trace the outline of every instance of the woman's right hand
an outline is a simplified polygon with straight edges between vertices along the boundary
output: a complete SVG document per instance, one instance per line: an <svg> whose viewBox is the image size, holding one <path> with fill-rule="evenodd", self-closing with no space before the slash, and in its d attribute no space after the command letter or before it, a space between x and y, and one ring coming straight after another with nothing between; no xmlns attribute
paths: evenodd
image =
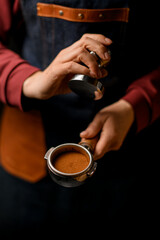
<svg viewBox="0 0 160 240"><path fill-rule="evenodd" d="M82 74L87 75L94 78L101 78L107 76L107 71L104 69L99 69L97 61L95 57L88 52L93 51L103 60L107 60L110 61L110 56L108 53L107 48L112 42L110 39L100 34L84 34L81 39L76 42L70 46L62 50L47 68L43 71L39 71L33 74L24 81L23 86L23 94L27 97L31 98L44 99L48 99L51 97L56 95L69 93L71 91L68 87L68 81L76 74Z"/></svg>

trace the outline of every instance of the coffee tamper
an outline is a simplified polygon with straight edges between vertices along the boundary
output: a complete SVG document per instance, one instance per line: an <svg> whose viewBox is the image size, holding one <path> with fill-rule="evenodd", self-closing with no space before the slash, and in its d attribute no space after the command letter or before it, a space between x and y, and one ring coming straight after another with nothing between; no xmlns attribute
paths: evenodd
<svg viewBox="0 0 160 240"><path fill-rule="evenodd" d="M104 93L104 87L102 83L97 79L96 78L92 78L88 76L80 74L76 74L69 82L68 84L70 89L77 94L83 97L88 98L95 100L98 100L102 98ZM96 57L98 64L99 68L101 68L105 67L108 63L108 61L104 61L99 58L95 52L91 51L90 54L94 55Z"/></svg>

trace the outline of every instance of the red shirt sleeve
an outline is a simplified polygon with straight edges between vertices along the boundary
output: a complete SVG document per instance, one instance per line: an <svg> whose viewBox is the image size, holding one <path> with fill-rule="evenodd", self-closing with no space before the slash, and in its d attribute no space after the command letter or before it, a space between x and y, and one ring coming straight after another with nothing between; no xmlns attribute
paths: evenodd
<svg viewBox="0 0 160 240"><path fill-rule="evenodd" d="M157 69L143 77L133 82L128 88L126 94L123 98L124 99L130 103L133 107L135 114L136 121L137 127L137 133L141 130L146 127L160 117L160 67L157 68Z"/></svg>
<svg viewBox="0 0 160 240"><path fill-rule="evenodd" d="M20 13L20 8L19 1L15 0L13 4L10 3L13 1L8 0L2 1L4 0L0 0L0 7L1 5L0 14L0 101L1 101L10 105L18 107L22 110L21 98L22 92L22 88L24 80L39 69L30 65L27 61L23 60L19 55L14 52L10 50L5 46L7 41L8 34L12 26L12 22L19 24L19 22L23 20L17 17L20 17L19 11ZM13 17L14 18L18 21L13 21Z"/></svg>

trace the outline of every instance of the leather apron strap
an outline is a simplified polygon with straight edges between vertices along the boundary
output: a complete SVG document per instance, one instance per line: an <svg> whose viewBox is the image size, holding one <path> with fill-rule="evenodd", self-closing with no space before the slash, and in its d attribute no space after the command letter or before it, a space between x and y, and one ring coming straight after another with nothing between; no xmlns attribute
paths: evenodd
<svg viewBox="0 0 160 240"><path fill-rule="evenodd" d="M124 8L104 9L87 9L71 8L53 4L37 3L37 15L43 17L47 17L58 18L70 21L77 22L109 22L113 21L128 22L129 12L129 8Z"/></svg>
<svg viewBox="0 0 160 240"><path fill-rule="evenodd" d="M26 112L21 112L20 110L6 106L3 113L2 120L0 138L1 138L0 153L1 164L7 171L16 176L23 179L31 182L35 182L39 180L46 175L46 163L44 157L46 151L45 144L45 140L42 122L40 113L38 111Z"/></svg>

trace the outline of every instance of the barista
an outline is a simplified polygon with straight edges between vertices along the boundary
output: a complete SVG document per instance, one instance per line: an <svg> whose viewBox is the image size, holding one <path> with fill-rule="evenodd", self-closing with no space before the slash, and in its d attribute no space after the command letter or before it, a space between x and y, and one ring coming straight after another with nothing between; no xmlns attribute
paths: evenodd
<svg viewBox="0 0 160 240"><path fill-rule="evenodd" d="M2 122L1 133L1 155L0 182L1 186L0 205L0 226L2 235L10 227L11 236L19 231L37 229L39 235L50 226L55 226L59 223L64 224L74 222L75 216L89 215L91 223L95 223L95 215L102 224L103 222L103 214L110 224L115 219L122 221L126 218L130 217L137 220L137 211L141 217L146 205L140 205L143 201L142 192L146 195L145 188L140 192L143 183L142 178L148 181L144 170L144 166L151 171L152 167L148 168L147 161L150 157L154 160L157 155L154 137L159 131L155 121L159 119L160 113L160 84L159 80L160 72L159 63L154 55L158 52L154 51L159 38L151 39L156 33L154 28L149 30L152 34L148 34L147 14L141 14L144 9L140 4L128 6L129 1L103 1L98 0L90 1L55 1L44 1L36 6L37 1L14 0L1 3L0 26L0 99L5 105ZM54 184L47 175L46 164L43 158L47 149L53 146L68 142L78 142L80 137L94 137L97 133L101 135L95 149L95 160L102 158L95 176L91 182L78 189L68 190ZM86 100L71 92L67 84L69 79L78 73L99 79L103 78L106 88L106 93L103 99L97 102ZM23 39L19 38L22 47L19 55L8 49L7 45L9 36L16 31L23 18L26 27L23 33ZM98 68L95 58L88 53L93 50L101 59L110 59L108 52L108 47L112 47L111 73ZM155 122L149 129L136 136L131 131L138 132ZM148 41L152 47L152 51L147 51ZM149 10L152 14L152 7L145 5ZM90 18L85 19L85 11ZM129 33L125 30L129 23ZM105 9L102 15L99 9ZM74 14L81 9L82 13ZM141 66L142 58L145 67ZM104 22L103 14L107 16ZM129 6L131 15L129 20ZM138 194L140 201L136 200ZM57 11L51 11L54 7ZM69 14L65 20L65 14ZM88 67L82 66L82 62ZM152 59L151 63L147 59Z"/></svg>

